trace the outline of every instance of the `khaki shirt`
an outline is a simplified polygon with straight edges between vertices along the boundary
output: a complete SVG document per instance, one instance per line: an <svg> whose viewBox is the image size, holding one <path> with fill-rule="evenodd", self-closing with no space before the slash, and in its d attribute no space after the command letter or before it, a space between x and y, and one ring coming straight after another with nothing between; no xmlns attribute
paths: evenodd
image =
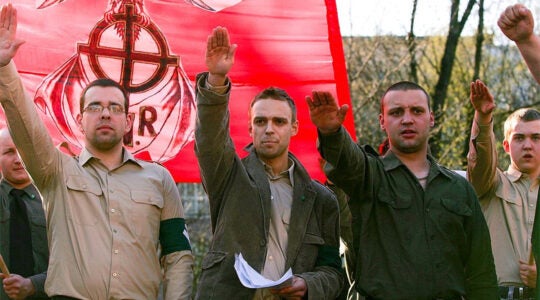
<svg viewBox="0 0 540 300"><path fill-rule="evenodd" d="M519 260L528 261L531 247L531 239L538 194L538 179L530 179L527 175L522 173L511 166L504 172L497 168L497 156L492 123L487 125L480 125L474 122L472 131L468 157L468 177L477 193L490 231L492 246L498 280L499 285L524 285L520 278L519 271Z"/></svg>
<svg viewBox="0 0 540 300"><path fill-rule="evenodd" d="M157 164L136 160L128 151L124 150L122 165L110 171L86 150L82 151L79 157L65 155L55 148L46 128L40 119L31 98L26 95L13 61L7 66L0 69L0 101L6 114L13 138L28 170L42 194L48 222L48 235L50 250L50 260L45 289L50 296L60 295L83 299L156 299L162 277L158 252L160 221L176 218L183 218L184 214L179 192L171 176L166 169ZM163 257L165 299L186 299L190 297L192 276L192 256L190 251L178 251Z"/></svg>

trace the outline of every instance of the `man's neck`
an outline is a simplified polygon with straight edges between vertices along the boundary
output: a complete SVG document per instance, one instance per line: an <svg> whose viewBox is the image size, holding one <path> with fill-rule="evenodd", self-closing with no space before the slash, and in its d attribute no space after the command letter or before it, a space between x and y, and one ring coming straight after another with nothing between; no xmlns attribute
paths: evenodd
<svg viewBox="0 0 540 300"><path fill-rule="evenodd" d="M8 180L4 178L5 181L14 188L20 190L24 189L25 188L31 184L31 181L30 181L23 183L19 183L19 184L11 182Z"/></svg>
<svg viewBox="0 0 540 300"><path fill-rule="evenodd" d="M427 155L427 150L420 151L412 153L405 153L397 151L393 148L392 151L401 162L418 178L426 177L429 173L430 164Z"/></svg>
<svg viewBox="0 0 540 300"><path fill-rule="evenodd" d="M271 168L272 172L272 175L276 176L287 170L289 167L289 159L287 154L286 156L284 156L272 159L267 159L261 158L261 159L267 166Z"/></svg>

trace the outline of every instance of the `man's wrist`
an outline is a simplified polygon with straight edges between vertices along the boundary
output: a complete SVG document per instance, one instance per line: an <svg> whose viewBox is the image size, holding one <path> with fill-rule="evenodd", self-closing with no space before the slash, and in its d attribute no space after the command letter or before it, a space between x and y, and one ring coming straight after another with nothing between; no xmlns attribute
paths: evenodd
<svg viewBox="0 0 540 300"><path fill-rule="evenodd" d="M226 74L218 74L209 72L208 75L207 80L207 84L211 85L209 86L212 87L216 87L223 86L226 84L227 76Z"/></svg>

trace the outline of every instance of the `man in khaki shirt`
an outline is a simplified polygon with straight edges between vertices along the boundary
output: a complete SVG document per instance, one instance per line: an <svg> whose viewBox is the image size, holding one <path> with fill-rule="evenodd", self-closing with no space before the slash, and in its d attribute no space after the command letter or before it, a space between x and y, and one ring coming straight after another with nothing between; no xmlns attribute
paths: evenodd
<svg viewBox="0 0 540 300"><path fill-rule="evenodd" d="M504 125L504 149L510 156L511 164L506 172L497 168L498 163L493 130L492 113L495 107L493 97L483 82L477 80L471 84L471 101L475 111L468 157L468 176L478 195L491 235L492 247L501 294L501 299L534 299L534 289L536 285L536 266L531 257L531 238L538 195L540 168L540 112L531 108L520 109L509 116Z"/></svg>
<svg viewBox="0 0 540 300"><path fill-rule="evenodd" d="M56 299L157 299L160 282L164 288L164 299L189 299L191 293L193 260L187 235L179 192L169 172L158 164L137 160L122 146L122 137L130 130L133 120L128 112L129 99L123 89L113 80L102 79L91 82L81 94L80 114L76 116L81 131L84 135L84 148L78 157L68 156L56 149L43 123L40 119L32 99L26 94L12 59L23 42L15 38L17 19L15 9L8 3L2 9L0 17L0 101L5 112L10 130L27 168L43 196L46 209L50 256L50 261L45 288L48 295ZM161 257L157 254L161 244Z"/></svg>

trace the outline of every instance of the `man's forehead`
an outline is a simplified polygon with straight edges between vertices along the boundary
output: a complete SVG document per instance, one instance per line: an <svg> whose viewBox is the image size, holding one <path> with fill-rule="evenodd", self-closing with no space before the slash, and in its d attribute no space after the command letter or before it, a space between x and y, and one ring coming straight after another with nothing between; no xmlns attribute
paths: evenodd
<svg viewBox="0 0 540 300"><path fill-rule="evenodd" d="M269 118L280 117L290 118L292 114L292 110L286 101L277 100L273 99L261 99L256 101L251 108L251 114L252 118L259 117Z"/></svg>
<svg viewBox="0 0 540 300"><path fill-rule="evenodd" d="M521 120L517 120L514 125L511 129L512 134L540 134L540 120L526 121Z"/></svg>
<svg viewBox="0 0 540 300"><path fill-rule="evenodd" d="M87 90L85 95L85 99L95 101L124 101L124 96L121 90L116 87L109 86L105 87L99 86L93 86Z"/></svg>
<svg viewBox="0 0 540 300"><path fill-rule="evenodd" d="M409 107L421 107L428 108L427 98L425 94L420 90L397 90L388 92L383 99L383 106L388 109L398 107L406 108Z"/></svg>

